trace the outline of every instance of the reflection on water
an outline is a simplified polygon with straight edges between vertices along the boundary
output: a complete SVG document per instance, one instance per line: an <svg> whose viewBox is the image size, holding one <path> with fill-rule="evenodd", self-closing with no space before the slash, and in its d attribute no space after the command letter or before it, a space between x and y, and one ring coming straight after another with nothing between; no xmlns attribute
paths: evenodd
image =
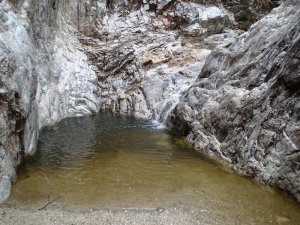
<svg viewBox="0 0 300 225"><path fill-rule="evenodd" d="M77 205L109 207L168 207L184 205L188 207L201 208L209 207L214 210L219 210L221 214L237 217L239 222L251 221L256 224L287 222L287 224L296 224L300 219L300 208L295 202L265 187L261 187L251 181L223 171L187 146L183 138L172 135L164 130L155 129L150 121L139 120L133 118L105 113L91 117L71 118L44 130L41 135L38 146L38 153L27 161L18 171L18 181L13 189L12 200L19 202L35 202L50 198L64 205Z"/></svg>

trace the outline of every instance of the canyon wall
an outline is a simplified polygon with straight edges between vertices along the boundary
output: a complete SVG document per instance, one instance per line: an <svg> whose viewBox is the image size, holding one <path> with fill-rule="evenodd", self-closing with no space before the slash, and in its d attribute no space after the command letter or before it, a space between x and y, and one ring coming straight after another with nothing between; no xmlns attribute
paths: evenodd
<svg viewBox="0 0 300 225"><path fill-rule="evenodd" d="M89 114L99 111L97 77L88 62L87 56L80 49L80 43L77 38L78 29L77 28L78 19L89 20L86 11L77 10L77 5L71 1L53 1L41 0L39 1L0 1L0 60L1 64L0 81L0 122L1 126L0 147L0 202L9 196L11 181L15 181L16 177L15 168L25 155L34 153L40 129L44 126L56 122L65 117Z"/></svg>
<svg viewBox="0 0 300 225"><path fill-rule="evenodd" d="M299 1L287 1L283 6L276 9L270 14L252 26L249 31L243 34L230 46L220 46L210 54L197 80L187 92L184 97L169 116L168 124L177 134L186 135L195 148L210 155L227 161L232 164L234 169L250 177L254 177L260 181L290 192L300 201L300 123L299 119L300 89L300 5Z"/></svg>
<svg viewBox="0 0 300 225"><path fill-rule="evenodd" d="M238 170L272 185L289 191L298 197L299 191L299 167L297 157L299 146L299 114L298 110L299 94L297 88L299 76L299 50L297 42L299 34L299 3L290 0L253 26L245 33L237 28L246 29L250 24L260 18L274 6L261 1L252 1L239 12L250 10L257 13L255 18L239 20L236 9L243 1L221 1L217 0L203 1L134 1L129 3L121 0L109 1L29 0L15 1L1 0L0 6L0 203L9 196L11 185L16 179L15 169L25 156L34 153L40 129L66 117L97 113L101 109L155 120L159 123L163 122L175 132L188 136L188 140L199 150L228 161Z"/></svg>

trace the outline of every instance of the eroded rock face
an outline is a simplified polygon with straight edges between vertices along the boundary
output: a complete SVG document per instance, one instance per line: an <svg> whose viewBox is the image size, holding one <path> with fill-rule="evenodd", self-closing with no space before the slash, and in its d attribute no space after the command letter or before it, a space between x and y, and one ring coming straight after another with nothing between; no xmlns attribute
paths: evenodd
<svg viewBox="0 0 300 225"><path fill-rule="evenodd" d="M34 48L27 31L28 20L20 20L20 16L24 16L24 11L19 15L13 12L13 6L5 2L1 2L0 13L0 28L1 32L0 39L0 118L0 192L0 202L7 198L9 194L11 186L11 181L16 180L15 167L15 163L20 161L26 149L30 149L36 144L37 138L36 112L37 108L34 100L34 96L37 85L36 78L36 74L34 70L34 59L33 55Z"/></svg>
<svg viewBox="0 0 300 225"><path fill-rule="evenodd" d="M204 63L206 56L210 53L210 49L215 48L214 44L205 45L200 41L214 34L225 33L216 40L230 42L238 35L231 30L226 30L227 26L232 26L232 15L222 8L178 1L158 1L156 11L149 10L149 4L146 0L137 11L130 11L127 7L122 11L118 11L106 16L100 21L98 26L94 26L91 32L79 38L98 77L98 84L101 93L100 102L101 109L130 114L136 116L164 121L169 112L179 100L182 94L195 80ZM213 43L213 41L207 39L207 43Z"/></svg>
<svg viewBox="0 0 300 225"><path fill-rule="evenodd" d="M299 162L300 137L299 132L300 125L299 110L300 94L299 90L300 66L300 3L296 1L287 1L284 5L274 10L267 16L252 26L249 31L241 35L233 45L218 48L210 54L196 82L170 115L168 123L172 130L180 134L186 134L189 141L198 149L212 156L223 159L233 164L235 169L246 175L254 177L263 182L282 189L287 190L300 200L300 171Z"/></svg>
<svg viewBox="0 0 300 225"><path fill-rule="evenodd" d="M59 1L56 6L54 1L0 1L0 62L1 66L0 73L0 123L1 127L0 134L0 203L9 196L11 181L16 180L15 169L17 163L21 161L24 155L33 153L36 147L39 131L44 126L68 116L76 116L96 112L100 109L96 95L98 94L97 77L88 62L87 56L79 50L80 43L75 34L76 30L71 26L72 10L63 11L64 7L70 7L63 1ZM62 12L65 16L60 17Z"/></svg>
<svg viewBox="0 0 300 225"><path fill-rule="evenodd" d="M100 89L100 109L134 115L140 117L156 119L163 121L169 112L178 102L182 94L195 80L204 63L206 56L210 53L210 49L199 41L210 35L225 32L226 27L231 25L230 15L225 11L215 6L208 6L178 1L158 1L156 12L149 12L148 2L143 3L139 11L131 11L125 8L123 12L118 11L110 15L106 15L98 26L94 26L93 31L86 36L82 36L80 40L98 77L98 85ZM237 36L234 32L227 31L227 38L223 37L221 39L228 40Z"/></svg>

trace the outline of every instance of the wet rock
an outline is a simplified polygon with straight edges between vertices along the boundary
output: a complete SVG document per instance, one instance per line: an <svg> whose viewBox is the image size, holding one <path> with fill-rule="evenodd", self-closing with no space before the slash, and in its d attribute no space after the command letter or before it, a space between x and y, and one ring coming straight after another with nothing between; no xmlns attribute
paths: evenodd
<svg viewBox="0 0 300 225"><path fill-rule="evenodd" d="M0 202L3 202L4 201L9 197L11 188L12 187L10 179L6 176L1 176L0 179Z"/></svg>
<svg viewBox="0 0 300 225"><path fill-rule="evenodd" d="M179 135L183 135L185 136L190 132L191 128L191 125L189 124L193 121L194 113L190 107L187 104L183 103L179 103L175 108L173 111L173 115L169 118L169 125L170 123L174 131Z"/></svg>

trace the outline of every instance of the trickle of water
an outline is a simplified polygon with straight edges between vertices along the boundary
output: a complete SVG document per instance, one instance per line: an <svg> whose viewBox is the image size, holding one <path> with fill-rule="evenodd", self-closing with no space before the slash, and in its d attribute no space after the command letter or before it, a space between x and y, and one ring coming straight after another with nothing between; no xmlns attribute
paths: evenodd
<svg viewBox="0 0 300 225"><path fill-rule="evenodd" d="M168 117L168 116L176 106L179 102L184 92L191 86L189 85L182 85L180 89L175 93L170 96L164 101L162 107L161 105L161 110L158 110L158 112L156 116L155 121L157 121L157 123L161 123L162 125L166 124Z"/></svg>
<svg viewBox="0 0 300 225"><path fill-rule="evenodd" d="M71 205L111 207L174 207L183 206L188 209L211 210L217 211L221 215L239 218L240 224L267 224L272 221L282 218L290 224L297 224L300 220L300 208L294 201L274 191L256 184L247 179L235 175L227 171L221 166L211 162L188 146L183 137L174 136L164 129L156 129L152 122L107 113L94 116L67 119L56 125L43 130L40 137L37 154L27 160L26 164L19 168L17 182L14 186L11 200L17 204L29 204L37 202L44 202L54 198L56 203L67 207Z"/></svg>
<svg viewBox="0 0 300 225"><path fill-rule="evenodd" d="M153 127L155 129L166 129L166 127L163 122L159 122L159 120L157 119L152 121Z"/></svg>

